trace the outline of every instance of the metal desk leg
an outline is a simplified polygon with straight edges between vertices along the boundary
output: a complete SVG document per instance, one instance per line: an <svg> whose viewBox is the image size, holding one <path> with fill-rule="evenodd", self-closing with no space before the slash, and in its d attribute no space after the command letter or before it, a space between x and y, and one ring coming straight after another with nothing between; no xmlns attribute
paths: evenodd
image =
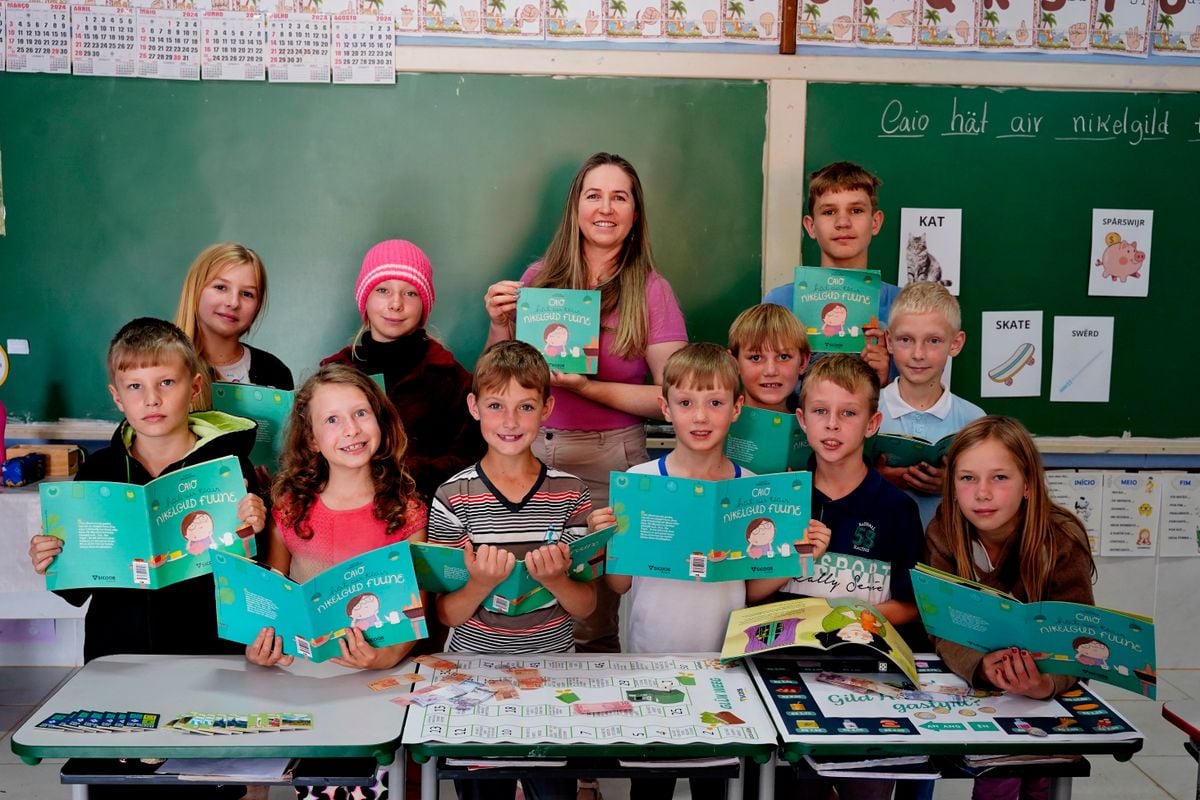
<svg viewBox="0 0 1200 800"><path fill-rule="evenodd" d="M748 767L749 763L752 759L742 757L739 761L739 768L738 777L726 781L726 800L743 800L744 788L744 779L745 771Z"/></svg>
<svg viewBox="0 0 1200 800"><path fill-rule="evenodd" d="M87 800L88 796L88 784L72 784L71 789L71 800Z"/></svg>
<svg viewBox="0 0 1200 800"><path fill-rule="evenodd" d="M421 800L438 800L439 791L437 775L437 756L431 756L421 767ZM397 796L397 800L402 800L402 796Z"/></svg>
<svg viewBox="0 0 1200 800"><path fill-rule="evenodd" d="M388 767L388 774L389 796L402 800L406 797L406 752L401 745L394 753L394 759Z"/></svg>
<svg viewBox="0 0 1200 800"><path fill-rule="evenodd" d="M1071 800L1072 794L1072 777L1055 777L1050 779L1050 787L1049 796L1050 800Z"/></svg>
<svg viewBox="0 0 1200 800"><path fill-rule="evenodd" d="M758 800L774 800L775 791L776 755L771 755L765 764L756 764L759 776L759 788Z"/></svg>

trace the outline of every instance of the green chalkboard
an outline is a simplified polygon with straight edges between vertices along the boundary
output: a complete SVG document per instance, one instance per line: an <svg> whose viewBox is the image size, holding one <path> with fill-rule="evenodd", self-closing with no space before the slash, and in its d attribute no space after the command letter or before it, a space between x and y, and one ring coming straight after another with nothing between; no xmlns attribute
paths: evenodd
<svg viewBox="0 0 1200 800"><path fill-rule="evenodd" d="M517 275L546 248L579 163L598 149L620 153L636 164L643 181L657 262L680 296L693 338L722 340L735 312L756 301L759 292L766 87L764 83L652 79L565 79L506 76L399 75L395 87L303 86L0 74L0 143L8 233L0 242L0 340L28 339L31 353L12 357L12 373L0 393L10 413L40 419L118 416L105 390L103 354L109 338L121 324L138 315L173 316L183 275L196 253L210 242L236 239L257 249L269 267L270 305L251 341L281 356L301 378L317 361L347 343L359 324L352 294L363 252L377 240L408 237L423 246L434 264L437 300L430 325L469 368L481 348L487 324L481 298L489 283Z"/></svg>
<svg viewBox="0 0 1200 800"><path fill-rule="evenodd" d="M808 172L834 160L858 160L882 178L881 205L886 221L870 252L871 263L889 282L897 279L901 208L963 208L960 300L969 341L952 369L952 390L994 412L1018 416L1038 435L1135 435L1169 437L1200 436L1200 416L1190 410L1200 389L1188 315L1200 292L1200 271L1197 267L1197 181L1200 171L1200 95L1040 91L950 87L812 84L808 90L805 163ZM1092 208L1154 210L1149 296L1145 298L1088 297ZM1042 397L980 399L981 312L1043 309ZM1115 317L1110 401L1106 403L1050 403L1053 317L1063 315ZM805 263L817 263L815 243L804 243ZM978 133L967 132L973 115ZM987 125L980 126L986 105Z"/></svg>

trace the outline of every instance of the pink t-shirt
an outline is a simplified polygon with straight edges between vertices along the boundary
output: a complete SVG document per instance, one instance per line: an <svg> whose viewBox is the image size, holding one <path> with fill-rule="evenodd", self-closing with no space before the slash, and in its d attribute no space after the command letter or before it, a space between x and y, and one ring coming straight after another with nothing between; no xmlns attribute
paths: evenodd
<svg viewBox="0 0 1200 800"><path fill-rule="evenodd" d="M555 429L590 431L613 430L641 423L641 418L586 399L573 392L554 388L555 407L544 427ZM647 276L648 344L688 341L684 317L668 281L655 270ZM614 311L601 319L600 350L598 370L594 378L599 380L641 385L650 371L645 356L630 359L620 358L610 353L618 319L618 312ZM542 265L538 262L528 268L521 278L522 285L529 285Z"/></svg>
<svg viewBox="0 0 1200 800"><path fill-rule="evenodd" d="M385 522L374 516L373 502L354 509L342 510L330 510L318 495L309 513L314 536L307 539L300 538L293 529L282 523L277 507L272 512L274 522L291 557L289 577L298 582L304 582L327 568L360 554L407 539L415 533L426 529L428 512L426 505L418 500L411 501L407 514L407 524L393 535L387 535Z"/></svg>

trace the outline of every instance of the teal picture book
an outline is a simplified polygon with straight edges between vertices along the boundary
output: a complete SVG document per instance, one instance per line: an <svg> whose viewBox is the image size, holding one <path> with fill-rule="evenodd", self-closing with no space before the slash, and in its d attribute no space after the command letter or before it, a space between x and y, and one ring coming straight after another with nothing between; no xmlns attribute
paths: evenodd
<svg viewBox="0 0 1200 800"><path fill-rule="evenodd" d="M725 454L729 459L759 475L789 471L806 470L812 451L794 413L779 412L743 406L739 417L730 427L725 444Z"/></svg>
<svg viewBox="0 0 1200 800"><path fill-rule="evenodd" d="M543 354L551 368L564 373L583 374L595 374L598 368L601 304L601 292L594 290L578 290L522 287L519 293L516 316L515 339L531 344Z"/></svg>
<svg viewBox="0 0 1200 800"><path fill-rule="evenodd" d="M465 564L465 553L461 548L425 543L419 543L412 546L414 566L420 588L435 593L453 592L465 586L469 577ZM523 561L517 561L512 573L496 587L483 604L485 610L510 616L520 615L544 606L554 600L553 595L530 575ZM583 537L570 544L571 559L570 578L585 583L604 575L605 548L612 535L611 527Z"/></svg>
<svg viewBox="0 0 1200 800"><path fill-rule="evenodd" d="M256 439L250 458L254 466L266 466L273 469L278 462L283 443L286 422L293 405L295 391L283 390L260 385L216 382L212 386L212 404L214 410L254 420L257 424Z"/></svg>
<svg viewBox="0 0 1200 800"><path fill-rule="evenodd" d="M169 473L141 486L116 482L75 481L47 484L40 487L42 531L63 541L63 548L46 573L46 586L48 590L99 587L156 589L211 572L211 557L222 549L252 557L256 550L253 530L237 520L237 505L247 492L237 457L229 456Z"/></svg>
<svg viewBox="0 0 1200 800"><path fill-rule="evenodd" d="M937 466L958 434L952 433L934 442L929 441L918 436L894 433L877 433L865 441L864 453L872 465L883 455L889 467L907 467L925 463Z"/></svg>
<svg viewBox="0 0 1200 800"><path fill-rule="evenodd" d="M879 302L881 279L879 271L866 269L844 269L800 266L795 269L793 311L805 328L812 351L820 352L859 353L865 345L864 329L878 326Z"/></svg>
<svg viewBox="0 0 1200 800"><path fill-rule="evenodd" d="M805 532L811 517L811 473L797 472L709 481L615 471L610 476L610 500L618 524L608 549L606 571L613 574L711 582L811 575L813 568L812 549Z"/></svg>
<svg viewBox="0 0 1200 800"><path fill-rule="evenodd" d="M302 584L250 560L226 553L217 553L212 560L219 637L247 644L252 643L263 627L273 627L282 640L284 653L318 662L342 655L338 640L357 627L372 647L382 647L427 637L426 619L408 542L399 542L358 555L325 570Z"/></svg>
<svg viewBox="0 0 1200 800"><path fill-rule="evenodd" d="M1030 651L1042 673L1070 675L1108 683L1154 698L1156 694L1156 664L1153 620L1146 617L1082 604L1053 601L1023 603L996 589L920 564L911 571L916 601L926 629L930 634L986 653L1014 646Z"/></svg>

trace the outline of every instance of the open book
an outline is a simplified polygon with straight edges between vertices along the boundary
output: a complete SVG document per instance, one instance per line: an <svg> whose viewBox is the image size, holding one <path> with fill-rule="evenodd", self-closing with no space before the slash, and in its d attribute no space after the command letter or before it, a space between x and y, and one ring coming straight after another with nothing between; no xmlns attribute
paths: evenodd
<svg viewBox="0 0 1200 800"><path fill-rule="evenodd" d="M771 411L743 406L739 417L730 427L725 444L725 454L730 460L759 475L807 469L809 458L813 453L795 415L791 413Z"/></svg>
<svg viewBox="0 0 1200 800"><path fill-rule="evenodd" d="M237 520L237 505L247 493L238 458L228 456L166 474L142 486L116 482L83 481L50 483L40 486L42 531L63 541L63 549L45 575L48 590L91 587L156 589L211 572L211 554L223 549L253 557L256 548L253 530Z"/></svg>
<svg viewBox="0 0 1200 800"><path fill-rule="evenodd" d="M611 472L609 494L618 525L608 550L607 572L615 574L713 582L758 578L807 576L813 572L812 546L807 540L806 530L811 517L811 473L805 472L752 476L721 481L707 481L629 472Z"/></svg>
<svg viewBox="0 0 1200 800"><path fill-rule="evenodd" d="M264 386L249 384L214 382L212 386L212 404L214 410L254 420L257 425L255 444L249 457L255 466L267 466L273 469L277 462L282 447L286 421L293 405L295 392Z"/></svg>
<svg viewBox="0 0 1200 800"><path fill-rule="evenodd" d="M912 435L893 433L877 433L866 440L864 451L869 462L874 464L880 455L884 456L889 467L909 467L923 462L935 466L939 463L954 440L958 433L952 433L934 442Z"/></svg>
<svg viewBox="0 0 1200 800"><path fill-rule="evenodd" d="M515 339L532 345L545 357L551 369L566 373L595 374L598 368L601 305L601 291L521 287L516 315Z"/></svg>
<svg viewBox="0 0 1200 800"><path fill-rule="evenodd" d="M737 610L731 614L721 655L722 662L788 648L805 647L826 651L856 645L882 657L894 664L916 687L919 683L917 668L911 651L900 635L879 611L867 603L849 598L826 599L813 597L779 602Z"/></svg>
<svg viewBox="0 0 1200 800"><path fill-rule="evenodd" d="M1146 617L1082 604L1054 601L1023 603L1008 594L920 563L911 573L919 611L929 634L987 653L1016 645L1031 652L1042 673L1071 675L1112 684L1154 698L1156 694L1156 664L1153 620Z"/></svg>
<svg viewBox="0 0 1200 800"><path fill-rule="evenodd" d="M418 542L411 547L418 584L422 590L440 593L454 592L465 586L469 577L465 564L465 551L456 547ZM510 616L523 614L546 605L553 600L553 595L530 575L523 561L517 561L512 573L496 587L483 604L485 610ZM570 544L571 559L570 576L573 580L587 582L604 575L604 549L614 531L610 528L578 539Z"/></svg>
<svg viewBox="0 0 1200 800"><path fill-rule="evenodd" d="M859 353L865 345L865 328L878 326L879 302L881 278L879 270L859 269L846 269L800 266L795 269L793 285L794 289L793 312L805 327L811 348L816 352Z"/></svg>
<svg viewBox="0 0 1200 800"><path fill-rule="evenodd" d="M412 564L409 542L399 542L361 554L334 566L301 584L241 557L218 552L213 559L218 629L221 638L251 644L263 627L272 626L283 639L283 652L319 662L342 654L337 640L357 627L371 646L381 647L427 637L425 614Z"/></svg>

